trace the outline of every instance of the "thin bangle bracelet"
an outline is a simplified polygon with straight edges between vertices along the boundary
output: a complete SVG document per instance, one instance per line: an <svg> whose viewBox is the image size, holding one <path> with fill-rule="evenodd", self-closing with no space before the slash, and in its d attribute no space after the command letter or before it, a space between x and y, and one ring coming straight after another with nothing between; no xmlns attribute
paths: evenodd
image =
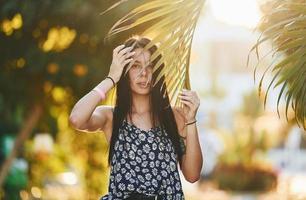
<svg viewBox="0 0 306 200"><path fill-rule="evenodd" d="M108 76L104 79L106 79L107 78L111 80L113 84L113 86L114 88L116 84L115 83L115 82L112 77Z"/></svg>
<svg viewBox="0 0 306 200"><path fill-rule="evenodd" d="M194 121L186 123L185 124L186 126L189 125L193 124L197 122L197 120L194 120Z"/></svg>

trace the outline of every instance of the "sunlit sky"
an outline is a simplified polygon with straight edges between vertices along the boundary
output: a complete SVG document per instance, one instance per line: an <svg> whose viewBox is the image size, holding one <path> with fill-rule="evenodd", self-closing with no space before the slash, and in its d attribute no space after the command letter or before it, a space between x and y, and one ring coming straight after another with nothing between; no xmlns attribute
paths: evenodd
<svg viewBox="0 0 306 200"><path fill-rule="evenodd" d="M244 26L250 28L254 28L257 24L260 19L260 11L257 3L256 0L208 0L207 2L209 5L211 9L214 16L217 19L221 21L231 25L235 25Z"/></svg>

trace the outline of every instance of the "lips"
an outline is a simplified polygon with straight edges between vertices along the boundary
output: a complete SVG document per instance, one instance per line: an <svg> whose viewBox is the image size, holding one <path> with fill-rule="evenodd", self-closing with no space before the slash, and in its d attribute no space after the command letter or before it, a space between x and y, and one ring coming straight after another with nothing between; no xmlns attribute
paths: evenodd
<svg viewBox="0 0 306 200"><path fill-rule="evenodd" d="M149 84L146 83L148 82L138 82L140 83L136 83L142 88L147 88Z"/></svg>

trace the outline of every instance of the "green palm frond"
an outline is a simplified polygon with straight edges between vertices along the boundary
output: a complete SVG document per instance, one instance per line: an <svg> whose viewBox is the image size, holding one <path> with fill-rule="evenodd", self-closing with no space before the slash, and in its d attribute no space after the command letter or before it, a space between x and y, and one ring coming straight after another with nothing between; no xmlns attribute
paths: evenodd
<svg viewBox="0 0 306 200"><path fill-rule="evenodd" d="M259 94L262 88L262 84L265 75L268 70L271 70L273 77L265 93L265 105L269 90L273 85L274 89L278 86L282 85L278 98L277 105L278 116L279 114L279 104L282 97L285 97L286 105L285 109L287 121L288 119L288 110L290 105L295 113L295 118L298 125L302 125L306 131L306 0L271 0L263 8L264 15L260 24L259 25L259 29L262 33L257 42L250 51L251 54L254 50L260 63L261 59L258 52L259 46L268 41L272 41L273 46L271 53L273 58L271 65L267 68L260 81L259 86ZM259 65L257 65L255 69L256 70Z"/></svg>
<svg viewBox="0 0 306 200"><path fill-rule="evenodd" d="M184 87L190 90L189 73L189 61L194 30L205 0L150 0L132 9L128 13L114 24L107 35L107 38L150 22L150 26L144 29L142 33L136 33L142 36L149 37L152 41L144 49L149 49L153 44L158 44L159 48L151 57L152 62L158 55L162 55L162 57L158 63L153 67L155 72L164 62L165 66L160 74L154 84L158 82L163 74L166 78L167 89L172 105L178 104L177 96L179 91ZM103 14L118 6L123 3L129 3L127 0L119 1L101 14Z"/></svg>

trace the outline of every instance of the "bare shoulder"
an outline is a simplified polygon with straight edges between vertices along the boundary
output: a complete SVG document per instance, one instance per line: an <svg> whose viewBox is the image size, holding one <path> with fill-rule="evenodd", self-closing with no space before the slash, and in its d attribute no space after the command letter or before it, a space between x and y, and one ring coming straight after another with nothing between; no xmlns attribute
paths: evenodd
<svg viewBox="0 0 306 200"><path fill-rule="evenodd" d="M182 108L175 106L172 107L173 112L177 125L180 136L185 137L186 137L186 133L185 124L186 120L184 115L183 112Z"/></svg>

